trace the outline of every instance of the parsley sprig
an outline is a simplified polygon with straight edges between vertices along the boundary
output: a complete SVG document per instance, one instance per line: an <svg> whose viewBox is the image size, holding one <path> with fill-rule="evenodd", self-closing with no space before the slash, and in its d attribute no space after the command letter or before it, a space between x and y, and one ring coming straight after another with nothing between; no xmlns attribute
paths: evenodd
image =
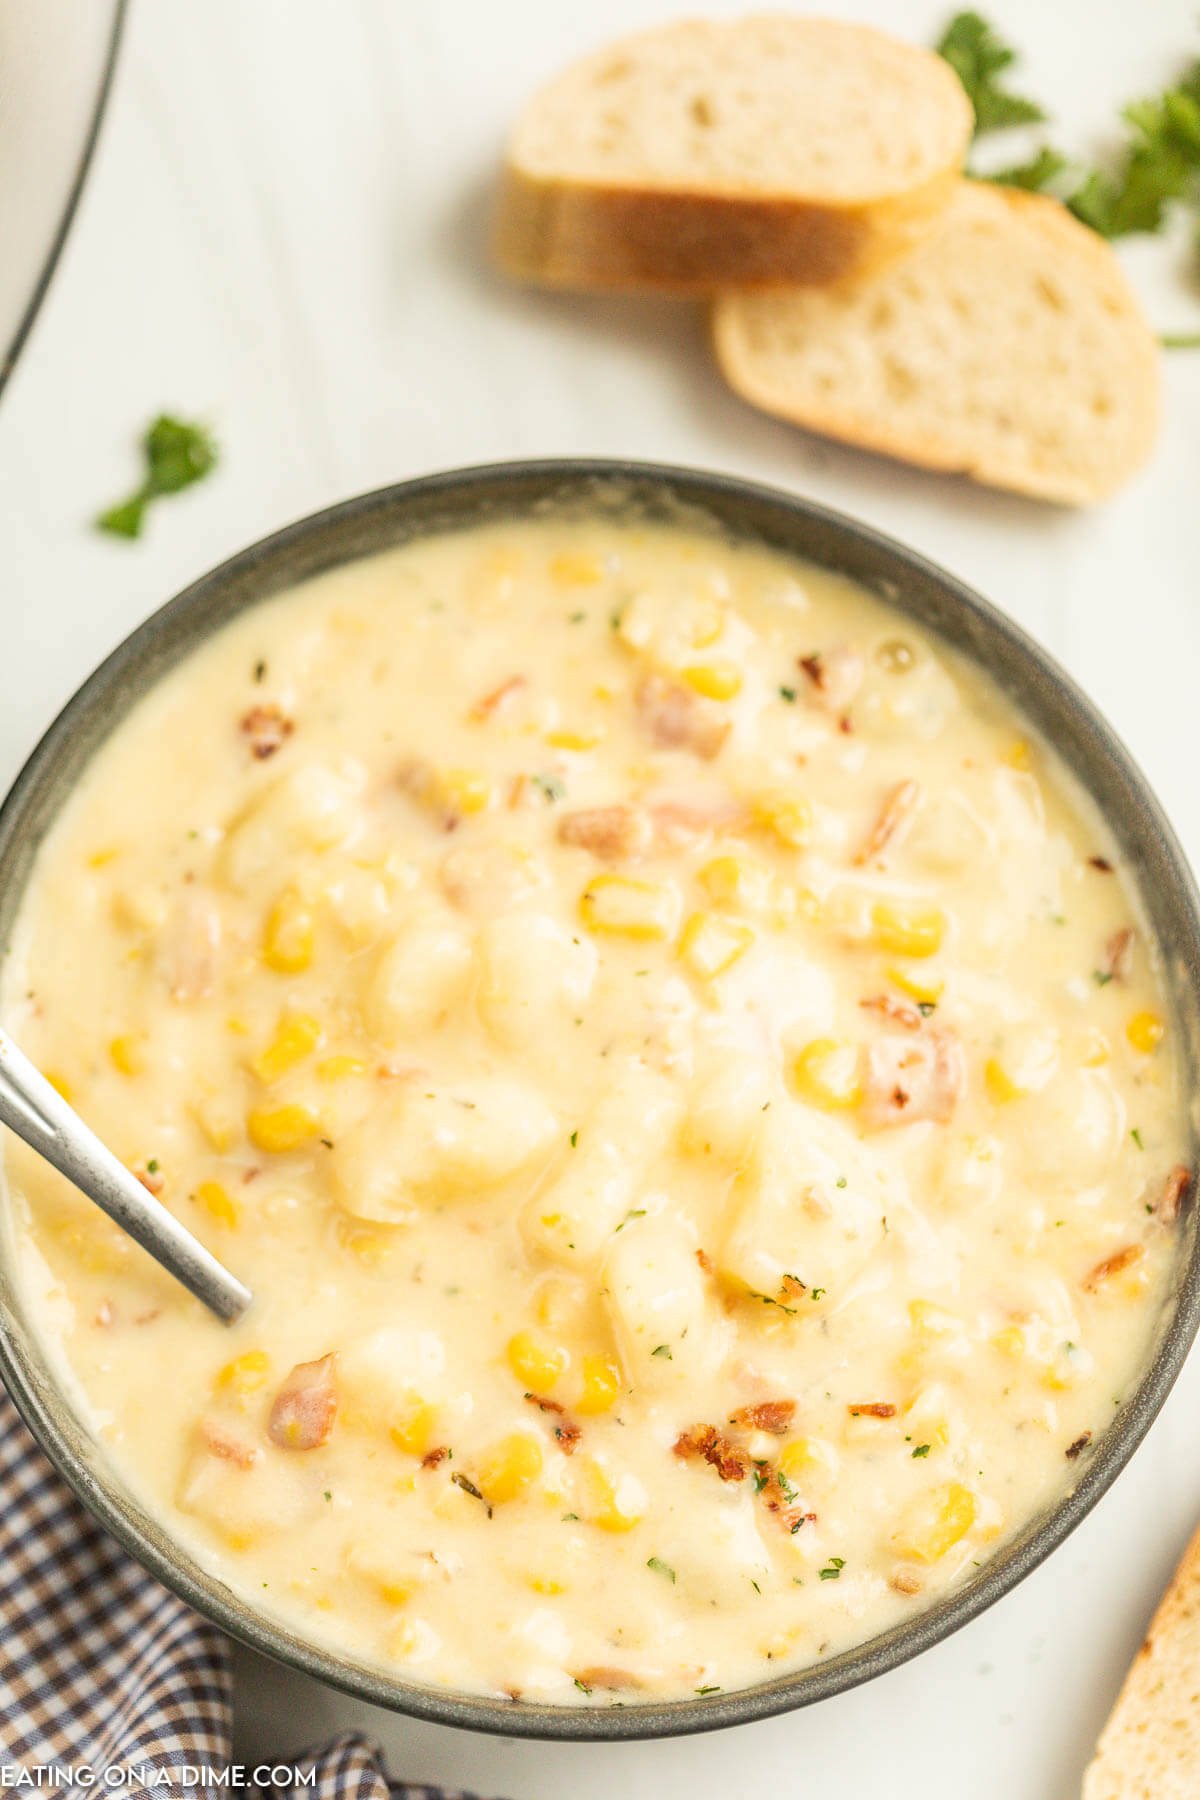
<svg viewBox="0 0 1200 1800"><path fill-rule="evenodd" d="M959 13L951 19L936 47L938 53L958 74L975 112L975 132L977 136L995 130L1044 121L1046 114L1036 102L1011 92L1002 83L999 77L1017 61L1017 52L1004 42L979 12L968 10Z"/></svg>
<svg viewBox="0 0 1200 1800"><path fill-rule="evenodd" d="M147 508L154 500L178 492L208 475L218 460L217 444L206 427L164 414L154 420L143 435L142 448L145 464L145 475L139 487L126 499L102 513L95 522L100 530L129 539L140 538Z"/></svg>

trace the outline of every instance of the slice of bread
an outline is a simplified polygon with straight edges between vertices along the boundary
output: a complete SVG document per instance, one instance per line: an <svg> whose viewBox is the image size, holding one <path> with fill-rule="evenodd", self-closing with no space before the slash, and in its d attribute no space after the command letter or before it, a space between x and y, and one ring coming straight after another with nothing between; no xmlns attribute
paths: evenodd
<svg viewBox="0 0 1200 1800"><path fill-rule="evenodd" d="M730 386L751 403L811 430L933 469L960 472L986 483L1066 504L1098 501L1122 483L1150 453L1158 414L1158 347L1110 246L1052 199L986 184L963 182L934 232L909 258L873 277L827 289L722 294L714 307L714 342L719 364Z"/></svg>
<svg viewBox="0 0 1200 1800"><path fill-rule="evenodd" d="M726 283L823 283L880 266L918 242L953 193L973 127L972 109L957 78L942 59L869 28L800 16L772 15L728 22L684 21L624 39L569 68L536 96L519 121L509 146L495 223L494 248L501 266L519 278L560 286L708 291Z"/></svg>
<svg viewBox="0 0 1200 1800"><path fill-rule="evenodd" d="M1195 1800L1200 1793L1200 1534L1196 1532L1154 1617L1146 1638L1132 1664L1084 1779L1082 1800Z"/></svg>

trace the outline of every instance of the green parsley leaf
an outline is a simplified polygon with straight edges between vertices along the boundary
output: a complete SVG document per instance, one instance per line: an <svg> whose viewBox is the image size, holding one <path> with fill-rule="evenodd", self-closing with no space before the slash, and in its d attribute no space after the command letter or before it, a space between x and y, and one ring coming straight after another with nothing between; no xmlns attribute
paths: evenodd
<svg viewBox="0 0 1200 1800"><path fill-rule="evenodd" d="M534 785L540 789L547 804L553 804L565 797L566 791L565 785L557 776L544 774L534 774L531 778Z"/></svg>
<svg viewBox="0 0 1200 1800"><path fill-rule="evenodd" d="M577 1147L578 1141L578 1129L571 1131L569 1138L570 1147L574 1148Z"/></svg>
<svg viewBox="0 0 1200 1800"><path fill-rule="evenodd" d="M586 1695L590 1695L592 1691L591 1687L584 1683L582 1679L577 1677L573 1679L575 1687L582 1693Z"/></svg>
<svg viewBox="0 0 1200 1800"><path fill-rule="evenodd" d="M1200 332L1193 333L1165 333L1160 336L1160 343L1163 348L1168 350L1181 349L1193 349L1200 348Z"/></svg>
<svg viewBox="0 0 1200 1800"><path fill-rule="evenodd" d="M722 1691L720 1685L709 1685L699 1687L694 1690L697 1695L703 1696Z"/></svg>
<svg viewBox="0 0 1200 1800"><path fill-rule="evenodd" d="M146 469L142 483L128 498L103 512L96 520L96 527L113 535L135 540L141 535L146 509L154 499L177 492L208 475L219 458L215 440L204 426L188 423L164 414L155 419L144 434L142 448Z"/></svg>
<svg viewBox="0 0 1200 1800"><path fill-rule="evenodd" d="M669 1344L663 1343L655 1347L650 1354L655 1357L660 1357L666 1360L673 1360L673 1356Z"/></svg>
<svg viewBox="0 0 1200 1800"><path fill-rule="evenodd" d="M657 1556L651 1556L647 1561L647 1568L669 1580L673 1585L676 1581L676 1571Z"/></svg>
<svg viewBox="0 0 1200 1800"><path fill-rule="evenodd" d="M845 1560L839 1557L831 1557L828 1565L819 1571L819 1580L835 1580L839 1578L841 1572L845 1565Z"/></svg>
<svg viewBox="0 0 1200 1800"><path fill-rule="evenodd" d="M1018 188L1032 192L1044 192L1070 167L1068 159L1061 153L1044 144L1028 161L984 175L983 179L995 184Z"/></svg>
<svg viewBox="0 0 1200 1800"><path fill-rule="evenodd" d="M1113 173L1093 172L1068 202L1076 216L1106 237L1161 230L1167 205L1178 200L1200 201L1200 63L1193 63L1179 83L1157 96L1130 104L1122 113L1130 134Z"/></svg>
<svg viewBox="0 0 1200 1800"><path fill-rule="evenodd" d="M998 77L1016 61L1016 52L1002 40L978 12L969 10L958 13L951 19L936 47L937 53L947 61L961 80L975 113L975 131L977 136L990 131L1042 121L1046 115L1037 103L1007 91Z"/></svg>
<svg viewBox="0 0 1200 1800"><path fill-rule="evenodd" d="M930 1452L932 1446L928 1443L918 1445L914 1448L911 1454L914 1459L927 1457Z"/></svg>
<svg viewBox="0 0 1200 1800"><path fill-rule="evenodd" d="M1133 1142L1139 1150L1144 1150L1145 1147L1140 1128L1135 1127L1130 1130L1130 1136Z"/></svg>
<svg viewBox="0 0 1200 1800"><path fill-rule="evenodd" d="M795 702L797 698L797 688L784 685L779 687L778 691L781 698L786 702L790 704Z"/></svg>

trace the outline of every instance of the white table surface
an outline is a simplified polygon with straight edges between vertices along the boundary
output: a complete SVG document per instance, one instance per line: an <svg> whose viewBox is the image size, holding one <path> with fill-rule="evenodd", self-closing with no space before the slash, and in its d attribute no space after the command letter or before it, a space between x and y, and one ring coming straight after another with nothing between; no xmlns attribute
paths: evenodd
<svg viewBox="0 0 1200 1800"><path fill-rule="evenodd" d="M509 456L596 452L673 460L765 478L855 513L942 561L1008 609L1062 657L1124 732L1192 848L1200 853L1200 789L1192 727L1200 649L1200 352L1168 358L1163 436L1152 467L1114 502L1092 514L1061 513L817 443L742 407L712 375L698 312L666 303L548 297L501 286L480 251L488 190L504 125L537 80L601 35L671 16L680 0L439 0L137 0L92 180L44 313L0 407L0 778L7 779L57 708L101 655L163 598L250 539L333 499L436 467ZM245 1655L239 1657L237 1743L246 1756L289 1751L334 1727L358 1722L387 1744L396 1773L526 1800L713 1800L754 1788L810 1800L1067 1800L1147 1616L1200 1509L1200 1362L1193 1362L1132 1466L1069 1543L1010 1597L938 1649L864 1689L809 1711L710 1738L596 1749L489 1740L380 1714ZM1110 127L1119 101L1161 85L1196 41L1195 0L988 0L987 10L1026 51L1028 87L1055 102L1067 143L1092 143ZM219 475L159 510L139 546L101 539L86 522L135 478L132 438L164 406L213 420L226 449ZM1161 251L1136 249L1129 263L1164 327L1200 323L1200 290L1187 291ZM873 20L926 40L949 7L938 0L823 0L822 11Z"/></svg>

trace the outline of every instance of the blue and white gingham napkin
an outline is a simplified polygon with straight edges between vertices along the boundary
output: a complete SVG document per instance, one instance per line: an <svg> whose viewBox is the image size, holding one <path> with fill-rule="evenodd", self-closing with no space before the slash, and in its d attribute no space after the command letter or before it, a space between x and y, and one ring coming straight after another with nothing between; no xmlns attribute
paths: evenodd
<svg viewBox="0 0 1200 1800"><path fill-rule="evenodd" d="M145 1790L167 1796L185 1792L184 1770L227 1770L232 1763L232 1678L229 1640L152 1578L99 1527L56 1474L0 1387L0 1768L3 1787L81 1800ZM388 1776L377 1748L355 1733L297 1755L281 1745L280 1770L257 1772L256 1793L307 1800L470 1800L469 1796L398 1782ZM201 1798L214 1789L192 1784L185 1791Z"/></svg>

